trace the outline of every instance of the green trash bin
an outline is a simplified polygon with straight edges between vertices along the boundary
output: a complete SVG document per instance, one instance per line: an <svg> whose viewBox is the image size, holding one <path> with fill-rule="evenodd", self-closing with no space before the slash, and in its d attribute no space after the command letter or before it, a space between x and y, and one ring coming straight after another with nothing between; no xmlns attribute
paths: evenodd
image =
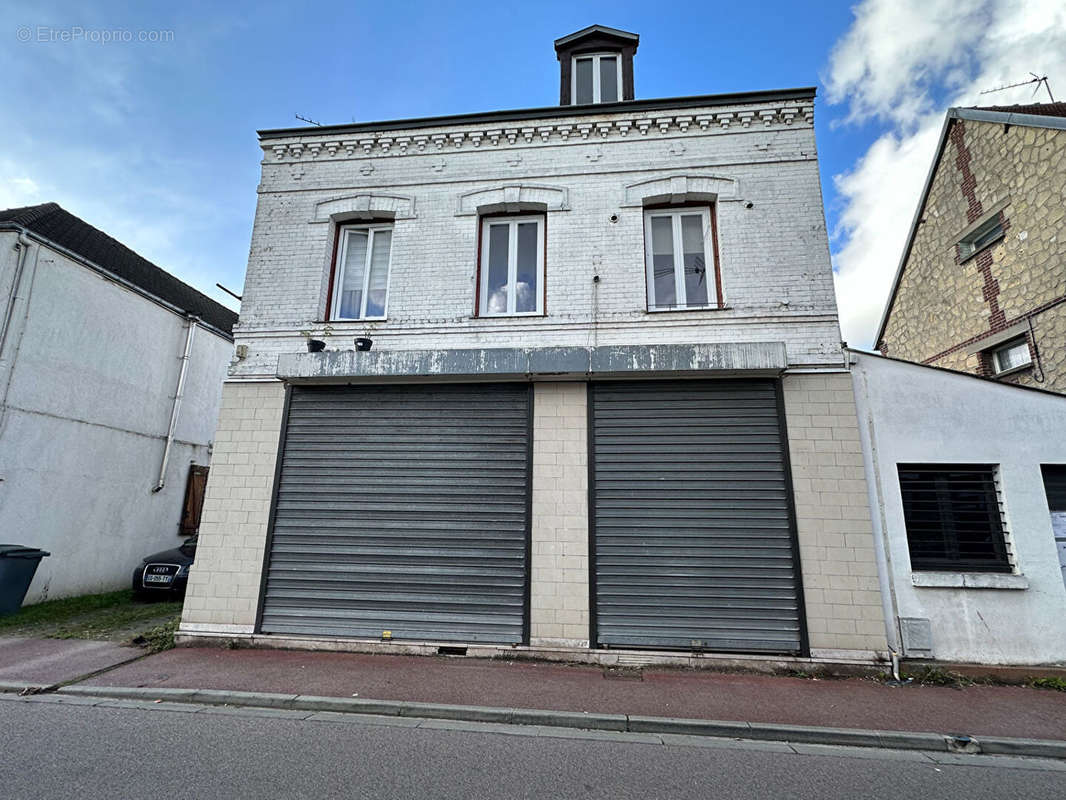
<svg viewBox="0 0 1066 800"><path fill-rule="evenodd" d="M0 544L0 616L13 614L19 610L42 558L51 555L48 552L35 548L12 544Z"/></svg>

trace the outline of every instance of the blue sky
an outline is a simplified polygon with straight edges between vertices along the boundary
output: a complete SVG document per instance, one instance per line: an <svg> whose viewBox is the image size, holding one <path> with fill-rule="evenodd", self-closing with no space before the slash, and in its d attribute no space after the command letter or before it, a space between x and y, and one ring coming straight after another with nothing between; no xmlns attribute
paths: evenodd
<svg viewBox="0 0 1066 800"><path fill-rule="evenodd" d="M597 22L641 34L635 68L637 98L818 85L816 122L825 204L836 268L852 278L837 283L846 336L866 337L890 276L931 154L932 131L951 101L977 99L975 87L1042 69L1062 76L1060 93L1065 94L1066 12L1048 0L870 0L808 4L786 2L649 4L645 2L503 4L496 2L433 3L411 0L402 4L353 2L346 5L86 2L29 4L1 2L0 58L6 101L0 109L0 207L55 201L222 302L230 302L214 285L217 280L239 291L246 264L261 153L255 130L298 125L294 112L327 124L557 104L558 76L552 39ZM992 55L972 56L980 35L956 32L954 25L976 21L985 27L1003 21ZM165 42L88 41L89 31L172 31ZM886 180L893 184L891 232L883 234L868 220L871 203L882 201ZM869 305L854 321L847 315L865 301ZM1028 101L1029 91L1009 101Z"/></svg>

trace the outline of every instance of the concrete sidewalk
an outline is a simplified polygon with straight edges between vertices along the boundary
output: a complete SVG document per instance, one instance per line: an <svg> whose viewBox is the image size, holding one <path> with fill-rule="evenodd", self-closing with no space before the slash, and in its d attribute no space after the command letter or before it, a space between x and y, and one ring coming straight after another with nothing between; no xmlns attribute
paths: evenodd
<svg viewBox="0 0 1066 800"><path fill-rule="evenodd" d="M76 639L58 639L3 636L0 640L0 681L28 683L47 686L72 680L100 670L111 668L141 657L145 653L138 648L124 646L108 641Z"/></svg>
<svg viewBox="0 0 1066 800"><path fill-rule="evenodd" d="M438 657L399 656L297 651L180 648L127 664L84 681L81 687L144 687L156 689L203 689L392 701L647 716L883 731L905 731L1066 741L1066 693L1012 686L974 686L961 689L927 686L890 687L869 679L813 679L644 668L642 672L617 673L599 667Z"/></svg>

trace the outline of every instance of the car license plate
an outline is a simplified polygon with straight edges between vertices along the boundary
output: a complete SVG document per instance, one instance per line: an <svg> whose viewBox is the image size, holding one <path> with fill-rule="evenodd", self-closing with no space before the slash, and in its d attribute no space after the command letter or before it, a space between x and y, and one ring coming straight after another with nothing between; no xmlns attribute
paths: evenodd
<svg viewBox="0 0 1066 800"><path fill-rule="evenodd" d="M143 580L147 583L170 583L173 577L169 575L158 575L150 574L145 576Z"/></svg>

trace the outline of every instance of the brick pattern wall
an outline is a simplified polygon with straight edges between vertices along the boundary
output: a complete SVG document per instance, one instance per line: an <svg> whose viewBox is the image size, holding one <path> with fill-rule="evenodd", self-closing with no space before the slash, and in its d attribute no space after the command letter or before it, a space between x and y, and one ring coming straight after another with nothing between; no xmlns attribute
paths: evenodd
<svg viewBox="0 0 1066 800"><path fill-rule="evenodd" d="M587 384L558 382L534 384L534 425L531 617L530 636L533 646L587 646L589 637L589 600L587 406Z"/></svg>
<svg viewBox="0 0 1066 800"><path fill-rule="evenodd" d="M812 655L834 651L887 651L883 609L875 556L875 546L853 388L849 373L785 376L783 386L808 628Z"/></svg>
<svg viewBox="0 0 1066 800"><path fill-rule="evenodd" d="M690 121L702 113L694 108L685 117L663 114L664 125L618 134L616 114L591 115L572 124L592 126L590 133L508 140L451 146L380 150L310 149L312 143L329 144L329 134L307 134L282 143L279 157L267 139L237 342L248 346L249 356L234 366L234 378L273 376L278 354L304 349L299 330L322 332L334 232L330 222L316 222L317 204L362 193L404 198L413 216L395 221L387 321L372 325L376 348L396 349L747 341L785 341L793 364L839 364L839 333L811 119L751 116L746 123L700 125ZM713 177L722 188L717 214L725 310L649 314L646 310L643 209L627 195L627 186L678 175ZM479 319L474 317L478 219L457 213L461 195L518 184L565 191L565 209L547 212L545 318ZM329 348L351 349L364 323L334 323L325 339ZM297 160L292 157L297 139L304 145ZM438 130L419 132L433 139ZM741 113L720 107L711 112Z"/></svg>
<svg viewBox="0 0 1066 800"><path fill-rule="evenodd" d="M1066 330L1062 316L1066 293L1066 131L956 120L952 125L945 151L936 172L880 347L889 356L985 375L992 374L990 359L981 353L968 353L981 339L1031 318L1036 339L1029 345L1040 357L1034 368L1002 378L1006 381L1066 392ZM1007 233L1001 241L960 264L956 245L962 232L989 210L1007 201L999 216Z"/></svg>
<svg viewBox="0 0 1066 800"><path fill-rule="evenodd" d="M208 629L220 633L250 633L254 625L258 601L284 400L284 389L281 383L227 382L224 386L210 473L203 508L195 563L191 568L182 619L182 630Z"/></svg>

